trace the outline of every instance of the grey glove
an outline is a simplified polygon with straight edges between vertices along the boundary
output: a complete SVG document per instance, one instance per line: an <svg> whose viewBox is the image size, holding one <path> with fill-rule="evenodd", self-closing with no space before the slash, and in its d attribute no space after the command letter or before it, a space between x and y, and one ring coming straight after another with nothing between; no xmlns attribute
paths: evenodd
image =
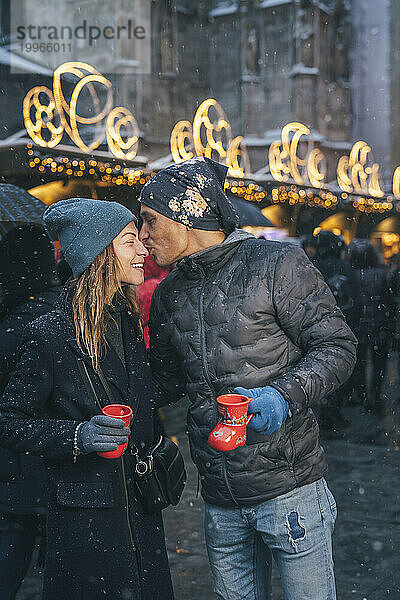
<svg viewBox="0 0 400 600"><path fill-rule="evenodd" d="M121 419L119 419L104 415L96 415L88 421L83 423L79 430L77 437L77 444L79 451L83 454L87 454L93 452L104 452L116 450L118 445L127 443L130 430Z"/></svg>

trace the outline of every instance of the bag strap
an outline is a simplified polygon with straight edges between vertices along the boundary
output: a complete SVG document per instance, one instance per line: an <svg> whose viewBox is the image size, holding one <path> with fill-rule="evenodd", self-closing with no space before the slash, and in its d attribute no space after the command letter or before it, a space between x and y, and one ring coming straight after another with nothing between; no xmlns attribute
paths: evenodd
<svg viewBox="0 0 400 600"><path fill-rule="evenodd" d="M106 393L108 400L110 404L116 404L115 400L110 387L108 383L100 366L99 365L95 371L100 380L101 383Z"/></svg>
<svg viewBox="0 0 400 600"><path fill-rule="evenodd" d="M102 411L102 407L103 408L100 402L90 376L86 365L83 359L76 357L77 362L79 370L85 386L87 390L89 395L94 402Z"/></svg>

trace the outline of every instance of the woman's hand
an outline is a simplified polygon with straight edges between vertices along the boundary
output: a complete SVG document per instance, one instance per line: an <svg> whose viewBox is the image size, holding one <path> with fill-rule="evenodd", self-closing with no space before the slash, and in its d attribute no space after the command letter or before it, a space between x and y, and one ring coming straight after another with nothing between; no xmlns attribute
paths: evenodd
<svg viewBox="0 0 400 600"><path fill-rule="evenodd" d="M77 444L79 451L83 454L87 454L93 452L104 452L116 450L118 445L127 443L130 430L121 419L119 419L104 415L96 415L88 421L84 423L80 428L78 433Z"/></svg>

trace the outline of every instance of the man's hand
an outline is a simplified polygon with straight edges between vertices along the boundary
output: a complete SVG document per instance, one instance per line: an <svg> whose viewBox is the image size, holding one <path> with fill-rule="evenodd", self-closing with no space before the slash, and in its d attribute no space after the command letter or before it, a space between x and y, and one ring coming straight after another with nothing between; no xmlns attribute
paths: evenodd
<svg viewBox="0 0 400 600"><path fill-rule="evenodd" d="M254 399L249 404L248 409L248 413L253 415L248 427L263 435L269 435L279 430L287 418L289 411L289 405L280 392L274 388L269 386L248 389L240 387L235 387L234 392Z"/></svg>
<svg viewBox="0 0 400 600"><path fill-rule="evenodd" d="M96 415L88 421L84 423L79 430L77 443L79 451L83 454L87 454L93 452L104 452L116 450L118 446L128 442L128 437L130 433L130 429L125 424L123 420L104 415Z"/></svg>

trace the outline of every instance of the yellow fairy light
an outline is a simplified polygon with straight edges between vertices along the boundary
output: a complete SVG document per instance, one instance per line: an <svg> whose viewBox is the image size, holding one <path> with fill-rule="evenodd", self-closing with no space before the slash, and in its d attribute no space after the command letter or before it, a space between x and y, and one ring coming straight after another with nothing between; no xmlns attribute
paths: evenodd
<svg viewBox="0 0 400 600"><path fill-rule="evenodd" d="M337 168L337 180L339 185L344 192L350 193L354 191L358 192L367 193L374 197L380 197L385 196L381 186L381 177L379 171L379 163L373 163L372 166L367 165L368 155L371 151L371 147L365 142L361 140L355 143L352 148L349 156L342 156L339 160Z"/></svg>
<svg viewBox="0 0 400 600"><path fill-rule="evenodd" d="M308 177L310 182L313 187L318 188L322 186L325 176L325 174L318 169L324 159L324 155L319 148L315 148L310 151L307 163L307 169Z"/></svg>
<svg viewBox="0 0 400 600"><path fill-rule="evenodd" d="M136 156L139 140L139 126L133 114L127 109L123 107L116 107L108 115L106 123L106 132L107 140L110 150L116 157L131 160ZM130 133L122 137L120 129L124 127L129 129Z"/></svg>
<svg viewBox="0 0 400 600"><path fill-rule="evenodd" d="M384 197L384 192L381 188L380 182L379 165L378 163L374 163L370 169L370 173L369 184L368 189L369 193L375 197Z"/></svg>
<svg viewBox="0 0 400 600"><path fill-rule="evenodd" d="M182 120L177 122L171 133L170 142L171 153L174 161L177 164L194 157L193 152L189 149L194 146L192 126L190 121Z"/></svg>
<svg viewBox="0 0 400 600"><path fill-rule="evenodd" d="M337 179L339 187L345 192L351 193L353 190L352 186L352 182L348 175L349 163L349 158L346 156L341 156L338 162L337 169Z"/></svg>
<svg viewBox="0 0 400 600"><path fill-rule="evenodd" d="M35 143L43 147L55 147L62 139L64 129L62 125L57 126L53 123L53 119L57 116L56 106L53 94L51 90L44 86L36 86L27 93L23 101L23 117L26 130ZM50 134L50 140L43 139L42 131L47 129ZM40 96L47 96L48 103L43 105ZM34 108L34 116L31 114Z"/></svg>
<svg viewBox="0 0 400 600"><path fill-rule="evenodd" d="M211 158L213 151L217 152L222 160L227 156L227 150L223 144L225 136L228 147L232 140L231 128L230 124L221 106L215 99L209 98L200 104L194 117L193 124L193 137L195 149L198 156L202 155ZM214 110L217 117L211 120L209 114L210 109ZM202 138L203 127L205 130L205 143L203 143Z"/></svg>
<svg viewBox="0 0 400 600"><path fill-rule="evenodd" d="M398 199L400 199L400 166L398 166L395 170L393 176L393 192L394 196Z"/></svg>
<svg viewBox="0 0 400 600"><path fill-rule="evenodd" d="M301 123L294 122L286 125L282 130L282 139L283 153L285 157L289 157L289 163L290 173L294 180L299 184L303 184L303 179L299 173L298 166L305 166L305 160L300 159L297 155L298 144L302 136L310 134L310 129ZM290 133L294 134L290 140Z"/></svg>
<svg viewBox="0 0 400 600"><path fill-rule="evenodd" d="M130 111L123 107L117 107L113 109L113 95L111 82L92 66L87 63L73 61L62 64L55 70L53 80L53 91L43 86L35 87L26 95L23 105L23 113L25 126L32 139L39 145L45 147L54 147L60 142L64 131L81 150L88 153L97 148L102 142L106 135L111 152L119 158L133 159L136 155L139 138L139 130L136 120ZM88 117L78 114L78 105L81 94L87 90L93 103L94 114ZM63 90L62 78L64 74L72 75L79 79L72 91L69 102L66 100ZM95 134L92 141L88 146L83 140L79 131L79 125L95 125ZM98 93L99 87L106 90L106 98L102 107ZM48 96L48 104L42 104L39 97L40 93ZM130 134L123 138L121 131L122 126L130 129ZM46 128L50 133L50 139L46 140L41 133ZM36 111L33 119L31 116L32 108ZM57 119L60 123L59 127L54 124Z"/></svg>
<svg viewBox="0 0 400 600"><path fill-rule="evenodd" d="M349 162L350 175L353 187L356 192L367 192L367 182L368 174L365 169L365 166L367 161L367 157L371 149L364 141L358 141L353 146L350 153Z"/></svg>
<svg viewBox="0 0 400 600"><path fill-rule="evenodd" d="M104 129L100 124L111 109L113 104L112 85L110 81L89 64L80 62L68 62L59 66L54 72L53 87L56 106L60 115L62 124L67 132L76 145L84 151L89 152L98 147L104 139ZM85 86L88 86L88 90L93 102L96 113L90 117L84 117L77 114L77 106L80 95ZM93 139L92 143L88 146L84 143L79 133L78 124L91 125L100 126L100 133ZM69 103L65 100L62 88L61 76L67 73L74 75L79 79L72 92L71 99ZM107 93L105 105L101 110L100 103L94 84L97 84L105 88Z"/></svg>
<svg viewBox="0 0 400 600"><path fill-rule="evenodd" d="M229 145L226 158L226 164L229 168L228 171L228 175L235 177L243 177L245 173L250 175L250 163L246 147L243 136L238 136L233 139ZM243 162L244 170L239 163L239 158Z"/></svg>
<svg viewBox="0 0 400 600"><path fill-rule="evenodd" d="M288 178L289 168L283 163L282 158L281 146L280 142L273 142L270 146L268 153L270 171L273 178L277 181L286 181Z"/></svg>
<svg viewBox="0 0 400 600"><path fill-rule="evenodd" d="M298 122L291 122L284 126L281 133L281 142L273 142L269 149L269 163L271 175L278 181L286 181L289 173L296 183L300 184L304 183L303 178L300 174L299 170L299 166L305 166L306 162L297 155L298 146L302 136L310 134L309 128Z"/></svg>

